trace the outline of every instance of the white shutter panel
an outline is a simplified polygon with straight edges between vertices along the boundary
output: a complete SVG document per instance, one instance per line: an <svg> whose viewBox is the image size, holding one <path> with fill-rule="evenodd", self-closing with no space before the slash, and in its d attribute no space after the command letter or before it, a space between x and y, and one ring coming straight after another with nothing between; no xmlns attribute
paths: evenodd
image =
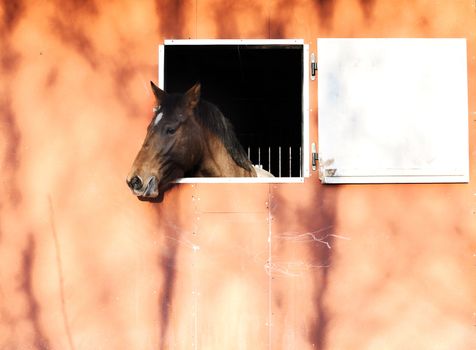
<svg viewBox="0 0 476 350"><path fill-rule="evenodd" d="M318 100L319 152L321 179L324 183L404 183L427 182L469 182L468 119L467 72L466 39L318 39Z"/></svg>

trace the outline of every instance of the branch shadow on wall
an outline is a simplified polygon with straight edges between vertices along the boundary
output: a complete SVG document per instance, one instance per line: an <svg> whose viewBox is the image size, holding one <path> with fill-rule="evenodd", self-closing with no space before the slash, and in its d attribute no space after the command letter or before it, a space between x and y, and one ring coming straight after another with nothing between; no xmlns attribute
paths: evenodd
<svg viewBox="0 0 476 350"><path fill-rule="evenodd" d="M50 349L50 342L45 333L41 325L40 315L41 311L39 303L34 293L33 284L34 265L36 248L36 242L32 233L30 233L27 240L27 244L22 254L22 260L21 273L22 279L21 290L23 291L27 305L27 316L32 325L33 331L33 342L36 349Z"/></svg>
<svg viewBox="0 0 476 350"><path fill-rule="evenodd" d="M180 220L181 206L177 191L178 186L174 186L174 190L167 192L166 196L169 197L163 204L151 203L154 207L156 214L159 230L161 236L159 240L162 244L158 253L158 264L159 274L163 280L157 302L158 308L159 332L159 349L165 349L169 348L168 337L176 283L178 261L177 260L178 249L181 236L181 227Z"/></svg>
<svg viewBox="0 0 476 350"><path fill-rule="evenodd" d="M272 215L277 221L273 230L274 240L278 240L278 247L283 245L279 242L283 237L280 233L287 231L291 223L295 223L300 228L300 232L294 232L285 236L285 240L291 243L306 243L307 255L313 267L318 269L318 273L312 274L313 278L310 282L313 292L312 309L315 313L309 323L308 342L320 350L326 349L326 340L330 318L325 302L328 288L329 277L332 272L333 258L333 247L336 243L334 234L336 221L336 198L337 192L335 187L327 187L314 184L306 194L305 198L298 201L296 197L291 198L279 193L279 188L272 195Z"/></svg>

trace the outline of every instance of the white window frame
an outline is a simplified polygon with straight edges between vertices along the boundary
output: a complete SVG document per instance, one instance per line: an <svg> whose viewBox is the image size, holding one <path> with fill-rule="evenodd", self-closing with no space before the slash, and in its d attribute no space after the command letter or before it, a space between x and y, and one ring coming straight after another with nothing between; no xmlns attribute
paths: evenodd
<svg viewBox="0 0 476 350"><path fill-rule="evenodd" d="M467 47L465 38L355 38L317 39L318 63L318 114L319 168L321 182L327 184L380 183L469 183L468 81L467 70ZM410 140L410 145L417 145L423 138L427 143L420 144L429 148L418 155L418 161L410 162L398 160L406 155L404 143ZM418 90L421 98L413 99L407 97L415 86L424 86ZM387 112L387 107L399 103L399 98L403 98L393 114ZM429 101L441 102L437 106ZM432 129L432 119L437 121Z"/></svg>
<svg viewBox="0 0 476 350"><path fill-rule="evenodd" d="M178 45L255 45L259 46L264 45L268 46L277 45L302 45L303 49L302 109L302 162L301 177L248 178L244 177L195 177L178 179L176 183L303 183L305 178L310 177L309 162L310 158L309 141L309 120L310 116L309 99L309 45L304 43L303 39L182 39L178 40L164 40L164 45L159 45L158 52L158 86L164 90L164 72L165 46Z"/></svg>

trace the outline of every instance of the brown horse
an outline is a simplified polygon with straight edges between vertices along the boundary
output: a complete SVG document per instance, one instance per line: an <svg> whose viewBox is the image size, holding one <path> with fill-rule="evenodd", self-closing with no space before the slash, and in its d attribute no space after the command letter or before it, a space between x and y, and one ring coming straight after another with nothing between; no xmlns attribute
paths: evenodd
<svg viewBox="0 0 476 350"><path fill-rule="evenodd" d="M137 155L127 180L127 184L135 195L141 198L156 198L168 189L176 179L184 177L256 177L258 172L262 176L262 170L258 171L249 160L243 148L238 140L230 122L215 105L200 99L200 83L196 84L184 94L168 94L151 82L152 90L156 99L157 105L154 109L154 115L150 124L142 147Z"/></svg>

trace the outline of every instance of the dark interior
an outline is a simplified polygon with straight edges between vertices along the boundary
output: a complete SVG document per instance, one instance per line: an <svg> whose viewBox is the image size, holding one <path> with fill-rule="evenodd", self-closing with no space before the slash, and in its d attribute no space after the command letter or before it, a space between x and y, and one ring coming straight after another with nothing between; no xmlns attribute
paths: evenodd
<svg viewBox="0 0 476 350"><path fill-rule="evenodd" d="M249 152L252 164L262 164L264 169L271 170L274 176L279 176L279 168L281 168L281 177L296 177L301 176L300 158L302 141L302 118L303 46L296 45L166 45L164 57L164 78L165 90L170 93L175 92L183 93L196 82L200 82L202 86L202 97L218 106L226 117L230 119L234 126L238 137L245 150ZM289 158L289 150L291 146L291 168ZM281 162L279 158L279 150L281 146Z"/></svg>

